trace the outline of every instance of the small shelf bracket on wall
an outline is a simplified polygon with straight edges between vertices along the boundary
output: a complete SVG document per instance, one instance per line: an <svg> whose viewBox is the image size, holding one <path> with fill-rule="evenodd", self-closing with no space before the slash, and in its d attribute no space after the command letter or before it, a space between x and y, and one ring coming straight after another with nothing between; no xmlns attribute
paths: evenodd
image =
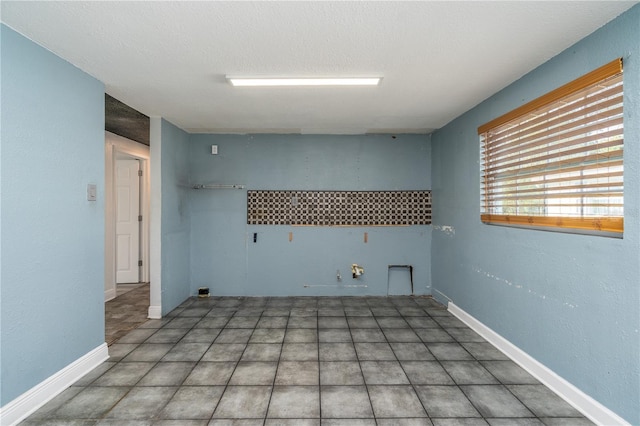
<svg viewBox="0 0 640 426"><path fill-rule="evenodd" d="M192 186L192 189L244 189L246 185L234 184L196 184Z"/></svg>

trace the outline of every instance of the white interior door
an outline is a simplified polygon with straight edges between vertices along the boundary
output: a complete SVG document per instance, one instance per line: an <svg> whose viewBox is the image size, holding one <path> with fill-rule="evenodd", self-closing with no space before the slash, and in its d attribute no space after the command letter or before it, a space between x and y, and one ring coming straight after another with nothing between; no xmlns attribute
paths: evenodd
<svg viewBox="0 0 640 426"><path fill-rule="evenodd" d="M140 234L139 223L140 206L139 195L139 176L140 164L138 160L116 160L116 283L139 283L139 238Z"/></svg>

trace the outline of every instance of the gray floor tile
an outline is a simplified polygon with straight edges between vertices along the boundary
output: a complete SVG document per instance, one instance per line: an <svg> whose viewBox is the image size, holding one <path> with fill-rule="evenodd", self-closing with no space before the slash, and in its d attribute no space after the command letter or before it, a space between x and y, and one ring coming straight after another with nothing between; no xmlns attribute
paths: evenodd
<svg viewBox="0 0 640 426"><path fill-rule="evenodd" d="M482 343L474 342L462 342L461 344L466 350L472 354L472 356L478 360L510 360L507 356L492 345L487 342Z"/></svg>
<svg viewBox="0 0 640 426"><path fill-rule="evenodd" d="M398 316L390 317L384 317L376 316L376 320L381 328L409 328L409 324L405 320L404 318Z"/></svg>
<svg viewBox="0 0 640 426"><path fill-rule="evenodd" d="M319 343L319 361L348 361L357 360L356 352L353 343Z"/></svg>
<svg viewBox="0 0 640 426"><path fill-rule="evenodd" d="M390 345L398 360L403 361L403 360L412 361L420 361L435 360L434 356L429 352L426 346L422 343L391 343Z"/></svg>
<svg viewBox="0 0 640 426"><path fill-rule="evenodd" d="M205 317L195 325L195 328L205 328L222 329L227 324L231 317L221 316L223 317Z"/></svg>
<svg viewBox="0 0 640 426"><path fill-rule="evenodd" d="M274 316L270 317L262 317L257 324L256 328L286 328L289 318L285 316L279 317Z"/></svg>
<svg viewBox="0 0 640 426"><path fill-rule="evenodd" d="M169 350L173 347L173 344L141 344L135 349L122 359L123 362L145 362L158 361L164 357Z"/></svg>
<svg viewBox="0 0 640 426"><path fill-rule="evenodd" d="M224 386L199 386L195 387L187 386L182 386L175 394L158 416L163 419L174 419L178 420L193 419L210 419L224 390Z"/></svg>
<svg viewBox="0 0 640 426"><path fill-rule="evenodd" d="M169 328L180 328L189 329L195 326L202 318L196 317L179 317L181 318L176 318L169 322L163 327L164 329Z"/></svg>
<svg viewBox="0 0 640 426"><path fill-rule="evenodd" d="M264 426L321 426L321 419L309 419L311 418L303 419L271 419L267 418L265 421Z"/></svg>
<svg viewBox="0 0 640 426"><path fill-rule="evenodd" d="M379 317L397 316L401 316L401 315L398 311L398 310L393 307L372 307L370 309L376 318Z"/></svg>
<svg viewBox="0 0 640 426"><path fill-rule="evenodd" d="M405 319L408 324L413 328L440 328L440 325L431 318L429 317L425 317L419 316L421 317L406 317Z"/></svg>
<svg viewBox="0 0 640 426"><path fill-rule="evenodd" d="M280 358L281 361L318 361L318 343L284 343L282 346L282 350Z"/></svg>
<svg viewBox="0 0 640 426"><path fill-rule="evenodd" d="M377 426L432 426L433 424L430 419L426 418L399 418L397 419L377 419Z"/></svg>
<svg viewBox="0 0 640 426"><path fill-rule="evenodd" d="M484 385L476 386L461 386L462 391L466 394L469 399L484 417L533 417L532 413L505 387L500 385L496 386Z"/></svg>
<svg viewBox="0 0 640 426"><path fill-rule="evenodd" d="M127 344L115 343L108 347L109 357L109 361L116 362L121 360L132 351L140 345L138 344Z"/></svg>
<svg viewBox="0 0 640 426"><path fill-rule="evenodd" d="M322 426L376 426L376 420L372 418L366 419L328 419L324 418L320 421Z"/></svg>
<svg viewBox="0 0 640 426"><path fill-rule="evenodd" d="M450 418L453 417L481 417L477 410L473 406L462 391L456 386L416 386L416 391L427 412L432 419L438 417Z"/></svg>
<svg viewBox="0 0 640 426"><path fill-rule="evenodd" d="M318 340L318 334L317 330L311 329L288 329L285 336L284 341L286 343L316 343Z"/></svg>
<svg viewBox="0 0 640 426"><path fill-rule="evenodd" d="M492 373L502 384L539 384L538 380L515 363L515 362L508 360L510 361L483 361L482 363L486 369Z"/></svg>
<svg viewBox="0 0 640 426"><path fill-rule="evenodd" d="M408 378L413 385L453 385L454 381L441 366L440 363L432 361L401 361L401 364Z"/></svg>
<svg viewBox="0 0 640 426"><path fill-rule="evenodd" d="M288 418L292 419L303 418L320 418L320 409L319 390L318 386L275 386L271 398L267 415L270 418Z"/></svg>
<svg viewBox="0 0 640 426"><path fill-rule="evenodd" d="M351 333L353 342L386 342L387 340L385 336L380 329L368 328L361 328L359 329L351 329Z"/></svg>
<svg viewBox="0 0 640 426"><path fill-rule="evenodd" d="M129 388L121 387L96 387L94 388L86 388L80 392L54 412L52 417L65 419L100 418L118 402L129 390Z"/></svg>
<svg viewBox="0 0 640 426"><path fill-rule="evenodd" d="M255 329L248 343L282 343L284 339L285 333L285 328L261 328L259 329Z"/></svg>
<svg viewBox="0 0 640 426"><path fill-rule="evenodd" d="M441 326L445 328L466 328L467 326L460 320L454 316L437 316L433 318Z"/></svg>
<svg viewBox="0 0 640 426"><path fill-rule="evenodd" d="M117 364L118 363L108 361L104 362L86 374L74 383L72 386L76 386L81 387L89 385Z"/></svg>
<svg viewBox="0 0 640 426"><path fill-rule="evenodd" d="M347 328L343 329L319 329L318 333L319 335L318 340L322 343L328 343L332 342L336 343L345 342L352 342L351 334Z"/></svg>
<svg viewBox="0 0 640 426"><path fill-rule="evenodd" d="M287 324L287 328L304 328L317 329L317 317L293 317L289 318L289 320Z"/></svg>
<svg viewBox="0 0 640 426"><path fill-rule="evenodd" d="M260 318L259 316L235 316L226 324L225 328L229 329L232 328L247 328L251 329L255 328Z"/></svg>
<svg viewBox="0 0 640 426"><path fill-rule="evenodd" d="M546 426L594 426L594 423L586 418L582 417L573 417L575 418L567 417L558 417L554 418L544 418L540 419L542 423Z"/></svg>
<svg viewBox="0 0 640 426"><path fill-rule="evenodd" d="M320 384L323 385L365 385L359 362L353 361L332 361L330 362L320 362Z"/></svg>
<svg viewBox="0 0 640 426"><path fill-rule="evenodd" d="M138 386L180 386L184 380L191 372L195 366L195 362L159 362L138 382Z"/></svg>
<svg viewBox="0 0 640 426"><path fill-rule="evenodd" d="M535 418L490 418L486 420L490 426L545 426L539 419ZM561 423L557 426L569 426L565 423Z"/></svg>
<svg viewBox="0 0 640 426"><path fill-rule="evenodd" d="M164 419L160 419L162 420L157 420L153 422L152 426L207 426L209 422L206 420L194 420L190 419L186 420L184 419L178 420Z"/></svg>
<svg viewBox="0 0 640 426"><path fill-rule="evenodd" d="M344 308L335 307L331 308L319 307L318 311L318 315L319 319L322 317L338 317L340 316L345 317L345 315Z"/></svg>
<svg viewBox="0 0 640 426"><path fill-rule="evenodd" d="M65 390L44 405L29 417L27 420L32 420L34 421L42 419L50 419L54 418L53 413L65 404L79 393L84 390L84 388L78 387L70 387Z"/></svg>
<svg viewBox="0 0 640 426"><path fill-rule="evenodd" d="M221 330L216 328L194 328L187 333L181 340L182 343L206 343L211 344L217 337Z"/></svg>
<svg viewBox="0 0 640 426"><path fill-rule="evenodd" d="M420 338L412 329L408 328L382 328L388 342L401 342L405 343L410 342L421 342Z"/></svg>
<svg viewBox="0 0 640 426"><path fill-rule="evenodd" d="M497 384L499 383L497 379L477 361L441 361L442 366L458 385L470 384Z"/></svg>
<svg viewBox="0 0 640 426"><path fill-rule="evenodd" d="M364 386L321 386L321 396L322 412L323 418L373 418L373 412L366 387Z"/></svg>
<svg viewBox="0 0 640 426"><path fill-rule="evenodd" d="M213 415L214 419L220 418L231 419L256 418L262 419L266 416L268 405L272 390L272 386L228 386L223 394Z"/></svg>
<svg viewBox="0 0 640 426"><path fill-rule="evenodd" d="M346 318L343 316L332 317L328 316L325 316L318 318L318 329L331 329L348 328L348 324Z"/></svg>
<svg viewBox="0 0 640 426"><path fill-rule="evenodd" d="M273 316L277 316L279 317L284 316L288 317L290 314L290 310L286 308L268 308L263 311L262 316L265 317Z"/></svg>
<svg viewBox="0 0 640 426"><path fill-rule="evenodd" d="M373 314L370 309L362 307L363 308L345 308L345 315L353 317L368 317L373 316Z"/></svg>
<svg viewBox="0 0 640 426"><path fill-rule="evenodd" d="M508 389L534 413L537 417L581 417L581 414L574 408L546 387L542 385L507 385Z"/></svg>
<svg viewBox="0 0 640 426"><path fill-rule="evenodd" d="M447 328L447 332L458 342L471 342L482 343L487 341L484 338L474 331L469 328Z"/></svg>
<svg viewBox="0 0 640 426"><path fill-rule="evenodd" d="M214 342L218 344L227 343L233 343L237 344L242 343L247 343L249 340L253 332L253 329L228 329L224 328L220 333Z"/></svg>
<svg viewBox="0 0 640 426"><path fill-rule="evenodd" d="M175 387L135 387L107 414L106 418L113 419L152 419L164 407L178 389Z"/></svg>
<svg viewBox="0 0 640 426"><path fill-rule="evenodd" d="M201 317L205 316L209 312L211 308L207 307L190 307L188 308L183 310L179 315L181 317Z"/></svg>
<svg viewBox="0 0 640 426"><path fill-rule="evenodd" d="M112 419L104 419L97 421L96 426L155 426L156 422L152 420L134 420ZM47 426L55 426L50 424Z"/></svg>
<svg viewBox="0 0 640 426"><path fill-rule="evenodd" d="M157 329L142 328L138 328L129 332L129 333L118 340L118 343L122 344L123 343L142 343L147 340L147 339L158 331Z"/></svg>
<svg viewBox="0 0 640 426"><path fill-rule="evenodd" d="M201 361L238 361L242 355L246 347L246 344L221 344L213 343L210 347L205 353L202 357Z"/></svg>
<svg viewBox="0 0 640 426"><path fill-rule="evenodd" d="M413 330L420 338L423 342L428 344L432 343L449 342L455 342L454 338L450 335L443 329L439 328L418 328Z"/></svg>
<svg viewBox="0 0 640 426"><path fill-rule="evenodd" d="M193 386L203 386L226 385L235 369L236 361L230 362L198 362L191 372L185 380L183 384Z"/></svg>
<svg viewBox="0 0 640 426"><path fill-rule="evenodd" d="M181 340L184 335L189 331L189 329L169 328L163 328L159 330L146 340L146 343L176 343Z"/></svg>
<svg viewBox="0 0 640 426"><path fill-rule="evenodd" d="M354 343L358 358L361 361L383 361L396 360L395 355L388 343Z"/></svg>
<svg viewBox="0 0 640 426"><path fill-rule="evenodd" d="M409 384L409 381L403 369L398 361L361 361L361 367L364 378L367 385L396 385Z"/></svg>
<svg viewBox="0 0 640 426"><path fill-rule="evenodd" d="M319 385L319 366L318 362L304 361L305 362L293 361L281 361L278 366L275 382L276 385Z"/></svg>
<svg viewBox="0 0 640 426"><path fill-rule="evenodd" d="M442 361L447 360L459 361L464 360L473 360L473 358L460 344L456 343L431 343L426 345L429 350L437 359Z"/></svg>
<svg viewBox="0 0 640 426"><path fill-rule="evenodd" d="M255 361L245 362L241 361L237 365L233 374L229 382L229 385L271 385L273 384L278 364L277 362L259 362Z"/></svg>
<svg viewBox="0 0 640 426"><path fill-rule="evenodd" d="M427 416L414 390L411 386L369 386L368 389L372 406L376 417L390 418L405 417L427 417Z"/></svg>
<svg viewBox="0 0 640 426"><path fill-rule="evenodd" d="M146 374L150 371L155 364L154 362L130 362L126 363L122 362L113 367L99 378L92 384L95 386L133 386Z"/></svg>
<svg viewBox="0 0 640 426"><path fill-rule="evenodd" d="M241 361L277 361L280 359L280 355L282 346L279 344L248 344L242 356Z"/></svg>
<svg viewBox="0 0 640 426"><path fill-rule="evenodd" d="M479 418L437 418L433 420L433 425L436 426L487 426L488 424L485 419Z"/></svg>
<svg viewBox="0 0 640 426"><path fill-rule="evenodd" d="M162 361L197 361L201 359L204 354L209 348L211 344L205 343L177 343L162 359Z"/></svg>
<svg viewBox="0 0 640 426"><path fill-rule="evenodd" d="M347 319L349 327L353 330L354 329L368 329L370 328L379 329L379 326L376 320L372 317L354 317L352 316Z"/></svg>

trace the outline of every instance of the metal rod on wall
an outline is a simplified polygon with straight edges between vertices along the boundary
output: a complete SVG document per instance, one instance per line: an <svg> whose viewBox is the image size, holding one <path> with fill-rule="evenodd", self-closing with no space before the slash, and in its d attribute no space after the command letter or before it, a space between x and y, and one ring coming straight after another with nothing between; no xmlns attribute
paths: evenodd
<svg viewBox="0 0 640 426"><path fill-rule="evenodd" d="M244 185L234 184L197 184L192 186L193 189L244 189L245 187Z"/></svg>

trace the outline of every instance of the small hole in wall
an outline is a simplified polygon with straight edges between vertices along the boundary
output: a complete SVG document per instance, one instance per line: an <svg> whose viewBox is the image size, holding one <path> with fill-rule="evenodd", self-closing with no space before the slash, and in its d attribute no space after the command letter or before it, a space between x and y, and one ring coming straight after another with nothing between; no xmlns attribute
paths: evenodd
<svg viewBox="0 0 640 426"><path fill-rule="evenodd" d="M391 137L392 139L396 139L398 137L396 135L392 135Z"/></svg>

